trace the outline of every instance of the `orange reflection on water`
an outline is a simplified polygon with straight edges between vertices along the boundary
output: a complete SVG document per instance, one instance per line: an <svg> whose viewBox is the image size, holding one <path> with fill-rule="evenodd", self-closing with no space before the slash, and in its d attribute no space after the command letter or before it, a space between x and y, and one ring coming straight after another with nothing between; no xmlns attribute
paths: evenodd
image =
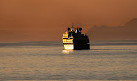
<svg viewBox="0 0 137 81"><path fill-rule="evenodd" d="M62 50L62 53L65 54L69 54L74 52L74 50Z"/></svg>

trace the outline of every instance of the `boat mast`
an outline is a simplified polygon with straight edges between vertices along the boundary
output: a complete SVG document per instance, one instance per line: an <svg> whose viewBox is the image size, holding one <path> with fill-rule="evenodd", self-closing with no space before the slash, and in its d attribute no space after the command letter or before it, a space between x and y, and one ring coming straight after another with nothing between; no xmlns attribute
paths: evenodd
<svg viewBox="0 0 137 81"><path fill-rule="evenodd" d="M72 23L71 31L73 31L73 27L74 29L73 25L75 24Z"/></svg>

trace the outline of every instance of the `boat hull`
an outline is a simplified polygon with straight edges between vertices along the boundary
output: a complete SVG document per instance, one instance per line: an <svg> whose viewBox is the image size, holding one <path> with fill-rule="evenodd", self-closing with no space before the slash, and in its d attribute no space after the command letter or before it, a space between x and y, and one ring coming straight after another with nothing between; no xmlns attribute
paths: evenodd
<svg viewBox="0 0 137 81"><path fill-rule="evenodd" d="M64 49L74 49L74 45L72 44L64 44Z"/></svg>
<svg viewBox="0 0 137 81"><path fill-rule="evenodd" d="M64 44L64 49L79 50L85 50L88 49L86 50L90 49L90 44Z"/></svg>

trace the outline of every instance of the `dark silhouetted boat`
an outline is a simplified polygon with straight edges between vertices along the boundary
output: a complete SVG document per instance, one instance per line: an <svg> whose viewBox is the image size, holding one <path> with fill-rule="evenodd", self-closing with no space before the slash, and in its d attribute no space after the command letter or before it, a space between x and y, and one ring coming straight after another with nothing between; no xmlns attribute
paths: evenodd
<svg viewBox="0 0 137 81"><path fill-rule="evenodd" d="M74 28L73 25L70 29L69 27L68 30L64 33L62 38L63 40L64 49L72 49L77 50L90 49L89 39L87 35L85 34L83 34L81 33L82 29L81 27Z"/></svg>

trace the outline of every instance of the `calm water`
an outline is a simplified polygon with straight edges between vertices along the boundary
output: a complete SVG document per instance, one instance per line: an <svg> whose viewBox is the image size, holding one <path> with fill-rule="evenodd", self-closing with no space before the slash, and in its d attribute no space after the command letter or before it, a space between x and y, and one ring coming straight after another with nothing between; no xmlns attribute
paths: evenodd
<svg viewBox="0 0 137 81"><path fill-rule="evenodd" d="M63 45L59 42L32 42L12 43L0 43L0 81L3 80L56 80L64 80L68 79L73 80L102 80L137 80L137 41L109 41L105 42L92 42L91 46L91 50L79 50L75 51L71 50L63 50Z"/></svg>

